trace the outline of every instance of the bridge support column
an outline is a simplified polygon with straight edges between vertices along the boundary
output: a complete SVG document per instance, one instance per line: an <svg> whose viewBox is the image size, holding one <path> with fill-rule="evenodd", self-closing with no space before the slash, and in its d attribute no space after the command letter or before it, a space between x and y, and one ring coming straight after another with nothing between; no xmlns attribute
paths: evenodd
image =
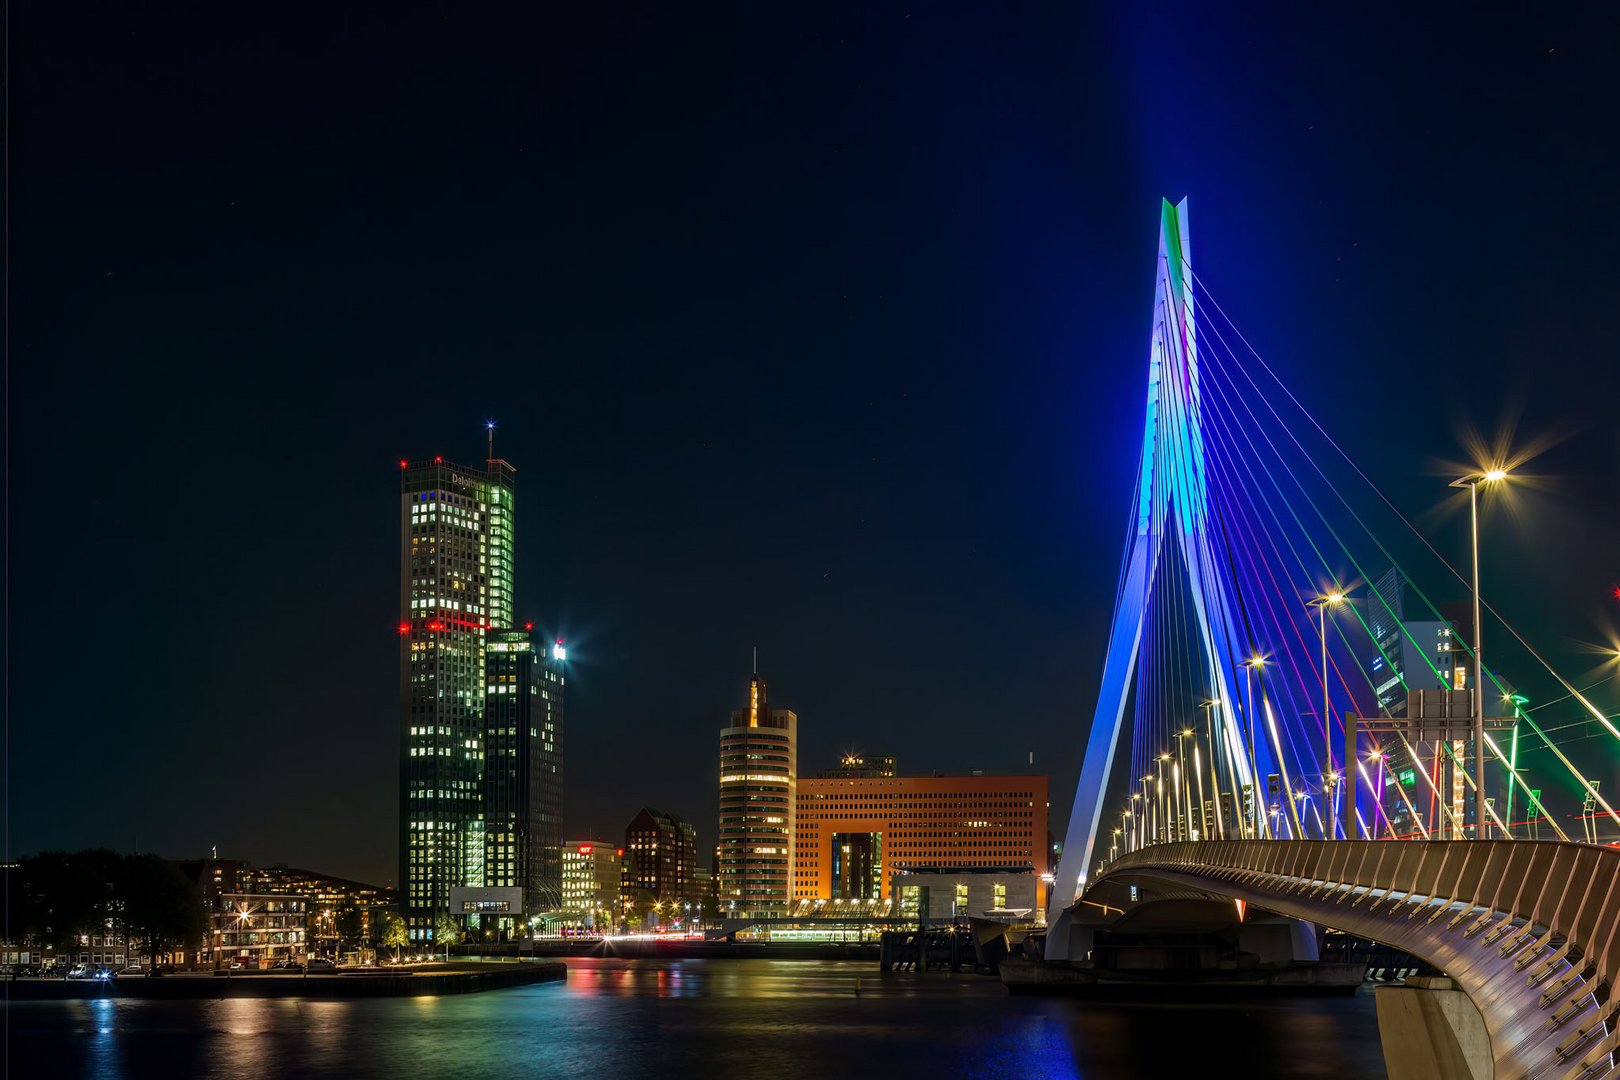
<svg viewBox="0 0 1620 1080"><path fill-rule="evenodd" d="M1448 977L1424 978L1407 978L1403 985L1379 986L1375 998L1381 1043L1390 1080L1490 1080L1494 1075L1493 1056L1489 1036L1479 1011L1465 993Z"/></svg>

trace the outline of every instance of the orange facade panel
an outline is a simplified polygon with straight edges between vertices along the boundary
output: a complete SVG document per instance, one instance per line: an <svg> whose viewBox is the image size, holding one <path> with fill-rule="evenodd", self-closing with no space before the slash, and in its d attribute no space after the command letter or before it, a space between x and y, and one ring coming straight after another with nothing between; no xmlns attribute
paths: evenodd
<svg viewBox="0 0 1620 1080"><path fill-rule="evenodd" d="M801 778L798 782L793 899L834 899L835 837L847 844L851 834L873 838L881 857L881 898L889 899L892 874L919 867L1027 867L1038 876L1048 872L1048 785L1046 776L1003 775L888 777L844 779Z"/></svg>

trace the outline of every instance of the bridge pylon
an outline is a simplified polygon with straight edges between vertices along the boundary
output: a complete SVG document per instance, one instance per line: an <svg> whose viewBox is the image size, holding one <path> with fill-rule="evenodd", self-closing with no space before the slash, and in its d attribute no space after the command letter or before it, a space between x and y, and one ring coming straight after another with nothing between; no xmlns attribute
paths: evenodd
<svg viewBox="0 0 1620 1080"><path fill-rule="evenodd" d="M1068 924L1064 914L1083 890L1095 853L1103 802L1140 653L1146 614L1167 540L1178 545L1209 680L1214 711L1227 746L1242 746L1233 688L1242 685L1242 640L1236 632L1238 606L1217 557L1217 539L1211 535L1209 496L1206 478L1187 200L1162 204L1141 460L1130 531L1099 692L1060 863L1048 900L1047 957L1067 956ZM1259 796L1248 762L1235 753L1231 765L1241 786Z"/></svg>

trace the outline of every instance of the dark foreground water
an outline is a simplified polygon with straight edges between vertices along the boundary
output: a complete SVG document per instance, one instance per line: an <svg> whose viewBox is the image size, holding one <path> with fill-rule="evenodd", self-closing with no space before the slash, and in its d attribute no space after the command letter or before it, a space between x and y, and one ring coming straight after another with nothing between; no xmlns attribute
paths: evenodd
<svg viewBox="0 0 1620 1080"><path fill-rule="evenodd" d="M760 1077L768 1080L881 1078L1124 1078L1317 1077L1347 1080L1384 1076L1370 989L1350 998L1251 1001L1217 1005L1107 1005L1063 999L1007 996L995 980L970 976L880 976L873 964L754 960L625 961L570 960L568 982L470 995L333 1002L288 1000L25 1002L7 1006L7 1077L69 1078L226 1077L647 1077L670 1080Z"/></svg>

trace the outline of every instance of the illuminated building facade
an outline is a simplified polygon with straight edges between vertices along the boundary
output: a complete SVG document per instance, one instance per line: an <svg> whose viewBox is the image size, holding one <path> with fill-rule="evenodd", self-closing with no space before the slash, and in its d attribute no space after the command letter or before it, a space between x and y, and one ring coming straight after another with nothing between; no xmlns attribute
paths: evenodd
<svg viewBox="0 0 1620 1080"><path fill-rule="evenodd" d="M485 752L486 638L491 628L513 626L513 581L514 469L504 461L492 458L480 469L434 460L401 463L400 690L400 906L412 941L431 941L438 914L448 910L450 888L485 885L487 851L484 821L483 769Z"/></svg>
<svg viewBox="0 0 1620 1080"><path fill-rule="evenodd" d="M566 918L579 926L604 930L611 926L620 907L621 861L623 850L610 843L589 839L563 842L560 853L562 872L562 910Z"/></svg>
<svg viewBox="0 0 1620 1080"><path fill-rule="evenodd" d="M674 905L697 900L696 855L696 829L678 815L644 807L625 829L620 890L620 911L644 919L648 911L667 912Z"/></svg>
<svg viewBox="0 0 1620 1080"><path fill-rule="evenodd" d="M819 777L800 780L797 786L797 824L794 861L793 900L890 900L894 875L924 867L980 868L1031 874L1043 905L1048 863L1048 778L1035 775L973 775L916 777Z"/></svg>
<svg viewBox="0 0 1620 1080"><path fill-rule="evenodd" d="M246 967L267 968L276 960L303 961L306 947L306 902L303 897L285 894L222 893L217 898L211 910L211 958L216 966L238 963Z"/></svg>
<svg viewBox="0 0 1620 1080"><path fill-rule="evenodd" d="M768 707L766 683L756 672L750 680L748 706L732 712L730 725L720 731L719 846L716 886L721 913L729 917L782 915L787 912L793 875L793 844L796 809L796 713Z"/></svg>
<svg viewBox="0 0 1620 1080"><path fill-rule="evenodd" d="M483 739L483 883L487 887L521 887L526 915L558 910L562 907L561 822L563 783L563 660L545 658L545 646L535 647L529 630L491 630L486 639L486 698Z"/></svg>

